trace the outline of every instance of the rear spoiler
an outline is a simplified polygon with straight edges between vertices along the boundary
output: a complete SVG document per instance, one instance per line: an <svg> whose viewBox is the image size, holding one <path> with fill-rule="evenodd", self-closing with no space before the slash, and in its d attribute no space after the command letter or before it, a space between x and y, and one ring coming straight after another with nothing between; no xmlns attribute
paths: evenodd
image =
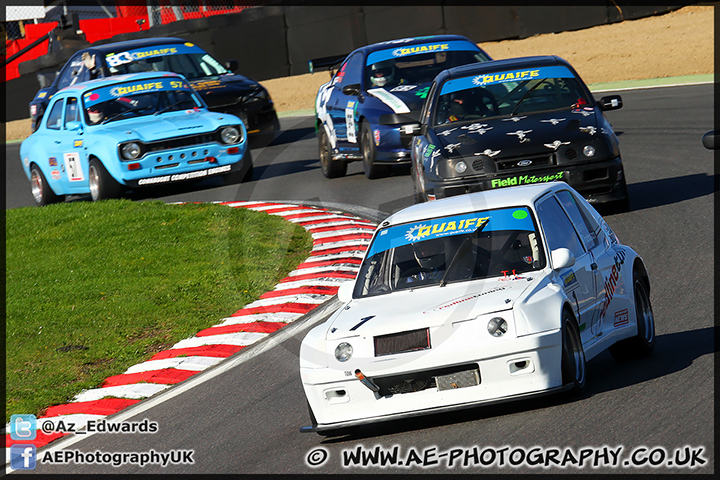
<svg viewBox="0 0 720 480"><path fill-rule="evenodd" d="M309 72L314 74L314 70L319 69L327 69L331 70L331 76L333 68L341 63L349 54L345 54L341 55L338 55L318 58L308 61Z"/></svg>

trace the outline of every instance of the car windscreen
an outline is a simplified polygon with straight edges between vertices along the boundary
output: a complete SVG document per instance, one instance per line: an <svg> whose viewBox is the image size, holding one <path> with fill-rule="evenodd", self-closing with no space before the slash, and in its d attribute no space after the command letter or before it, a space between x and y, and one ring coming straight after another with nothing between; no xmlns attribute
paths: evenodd
<svg viewBox="0 0 720 480"><path fill-rule="evenodd" d="M358 275L353 296L359 298L392 292L397 290L429 286L507 275L515 275L544 268L545 260L542 245L532 213L527 207L513 207L454 215L398 225L379 230L369 248Z"/></svg>
<svg viewBox="0 0 720 480"><path fill-rule="evenodd" d="M449 41L444 42L405 46L397 45L392 48L373 52L368 55L365 68L365 83L368 88L382 87L388 89L403 85L415 85L429 83L442 71L446 69L470 63L482 62L489 59L473 44L466 41Z"/></svg>
<svg viewBox="0 0 720 480"><path fill-rule="evenodd" d="M83 105L85 112L85 119L88 125L111 122L117 120L157 114L173 111L200 108L204 106L192 88L184 81L177 78L160 77L119 83L96 88L86 92L83 96Z"/></svg>
<svg viewBox="0 0 720 480"><path fill-rule="evenodd" d="M562 109L580 108L593 102L587 96L580 80L566 66L552 66L493 72L448 80L441 86L433 117L434 126L457 122L469 121L500 116L511 116Z"/></svg>
<svg viewBox="0 0 720 480"><path fill-rule="evenodd" d="M113 75L150 71L170 71L181 74L190 80L221 75L229 72L220 62L202 49L192 44L175 44L171 45L162 45L131 50L106 55L106 61L110 70Z"/></svg>

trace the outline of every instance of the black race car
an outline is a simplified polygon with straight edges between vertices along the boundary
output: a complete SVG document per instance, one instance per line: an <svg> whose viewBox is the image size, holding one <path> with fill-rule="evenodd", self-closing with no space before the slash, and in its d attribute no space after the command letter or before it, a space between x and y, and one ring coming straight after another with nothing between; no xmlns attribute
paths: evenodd
<svg viewBox="0 0 720 480"><path fill-rule="evenodd" d="M620 95L609 95L597 102L570 63L556 56L538 56L493 61L457 67L441 72L435 79L420 116L420 123L405 123L401 129L404 136L413 137L411 154L416 203L465 193L511 186L559 180L570 184L591 203L610 203L619 211L628 209L628 194L617 137L603 112L623 107Z"/></svg>
<svg viewBox="0 0 720 480"><path fill-rule="evenodd" d="M245 122L250 140L268 144L279 129L279 123L273 102L264 86L246 77L232 72L239 66L235 60L222 64L201 48L180 38L168 37L126 41L92 46L77 51L58 72L50 87L40 89L30 104L30 112L33 131L36 130L51 97L61 89L76 83L114 75L147 71L171 71L184 75L195 90L199 93L212 111L236 115Z"/></svg>

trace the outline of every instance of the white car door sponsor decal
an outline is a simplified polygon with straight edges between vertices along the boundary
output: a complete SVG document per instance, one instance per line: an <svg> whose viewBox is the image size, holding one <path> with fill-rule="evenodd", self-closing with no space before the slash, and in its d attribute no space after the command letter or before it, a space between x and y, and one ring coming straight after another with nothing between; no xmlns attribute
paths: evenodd
<svg viewBox="0 0 720 480"><path fill-rule="evenodd" d="M348 101L345 111L346 126L347 138L348 142L353 143L357 143L356 129L355 118L354 120L355 101Z"/></svg>
<svg viewBox="0 0 720 480"><path fill-rule="evenodd" d="M374 96L390 107L395 113L410 113L410 109L401 99L389 92L384 89L380 88L371 89L366 92Z"/></svg>
<svg viewBox="0 0 720 480"><path fill-rule="evenodd" d="M85 181L80 160L79 153L77 152L64 153L64 161L69 181L73 182L78 181Z"/></svg>

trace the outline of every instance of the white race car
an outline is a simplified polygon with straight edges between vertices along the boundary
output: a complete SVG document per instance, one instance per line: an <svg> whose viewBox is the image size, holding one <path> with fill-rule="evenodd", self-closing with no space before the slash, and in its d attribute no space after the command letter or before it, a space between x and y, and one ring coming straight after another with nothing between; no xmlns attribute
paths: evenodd
<svg viewBox="0 0 720 480"><path fill-rule="evenodd" d="M305 336L300 351L300 373L313 424L300 430L328 435L345 433L347 427L515 399L562 390L580 391L586 380L586 362L608 348L616 359L650 354L656 341L647 269L641 257L631 248L621 244L602 216L565 182L552 182L463 195L412 206L389 216L377 229L355 280L342 284L337 295L343 306Z"/></svg>

